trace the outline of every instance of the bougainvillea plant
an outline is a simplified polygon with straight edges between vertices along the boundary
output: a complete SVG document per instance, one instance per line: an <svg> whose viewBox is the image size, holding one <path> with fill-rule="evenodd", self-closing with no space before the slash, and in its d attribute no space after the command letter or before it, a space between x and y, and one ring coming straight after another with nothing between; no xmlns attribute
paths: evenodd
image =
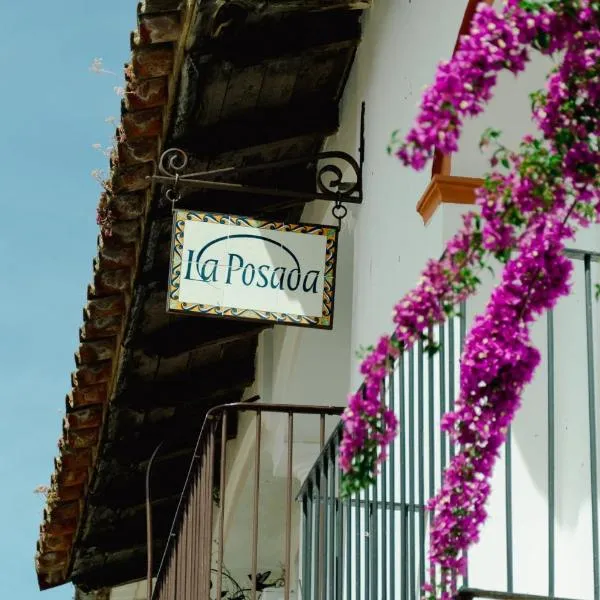
<svg viewBox="0 0 600 600"><path fill-rule="evenodd" d="M477 317L465 341L460 374L460 388L454 411L444 416L442 426L458 450L445 472L441 490L427 505L431 513L430 544L430 582L423 587L427 600L453 598L453 573L465 571L467 549L477 541L484 520L492 470L520 402L523 387L531 380L541 357L530 338L530 324L568 293L572 266L562 250L578 228L600 222L600 114L600 0L505 0L500 12L480 2L468 35L463 37L453 58L439 66L433 85L426 90L415 125L402 142L394 137L390 148L404 164L422 170L437 149L444 153L456 152L464 118L479 115L492 96L499 72L506 70L516 75L524 70L532 52L555 56L557 66L549 73L545 89L531 94L532 114L540 134L523 138L518 148L511 151L500 144L499 131L487 130L481 144L492 147L491 171L476 194L479 210L466 213L462 229L451 239L441 259L429 261L417 286L397 303L394 312L395 329L391 335L382 337L362 362L363 386L349 398L340 453L344 493L353 493L372 483L399 426L395 414L382 403L382 387L398 356L421 339L431 352L437 348L429 332L453 314L454 307L478 291L480 273L495 258L505 266L483 314Z"/></svg>

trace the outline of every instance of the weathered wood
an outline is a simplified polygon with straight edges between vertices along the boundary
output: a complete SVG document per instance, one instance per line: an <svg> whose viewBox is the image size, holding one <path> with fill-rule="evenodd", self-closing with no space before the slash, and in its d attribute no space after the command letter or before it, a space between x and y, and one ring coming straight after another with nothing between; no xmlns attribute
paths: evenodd
<svg viewBox="0 0 600 600"><path fill-rule="evenodd" d="M318 136L322 138L335 132L338 126L338 113L337 106L331 102L321 104L314 102L303 107L299 99L298 104L279 108L257 107L251 113L206 127L190 127L185 136L173 142L202 158L211 157L228 152L232 153L269 144L278 144L286 145L291 138Z"/></svg>
<svg viewBox="0 0 600 600"><path fill-rule="evenodd" d="M126 582L143 579L146 574L146 555L147 549L146 544L131 548L126 551L114 553L97 553L94 548L90 548L86 553L81 553L75 563L72 573L72 582L84 591L88 591L106 586L111 587ZM166 539L155 539L153 546L154 556L160 557L165 547Z"/></svg>
<svg viewBox="0 0 600 600"><path fill-rule="evenodd" d="M89 525L83 533L80 543L82 549L95 548L99 552L118 552L146 543L146 509L145 504L120 509L96 505L89 506ZM157 499L154 494L152 504L153 534L156 539L165 538L168 534L179 498L179 494L165 498Z"/></svg>
<svg viewBox="0 0 600 600"><path fill-rule="evenodd" d="M289 103L293 93L299 68L302 61L302 57L293 57L290 59L278 59L267 62L266 70L262 87L258 101L258 106L271 108L283 106Z"/></svg>
<svg viewBox="0 0 600 600"><path fill-rule="evenodd" d="M141 336L135 340L135 347L144 350L147 354L160 357L172 357L197 348L234 342L251 336L255 336L265 328L272 325L243 322L204 317L190 318L180 317L168 325L157 331Z"/></svg>
<svg viewBox="0 0 600 600"><path fill-rule="evenodd" d="M196 107L193 122L201 126L205 126L216 123L219 120L227 91L231 72L231 68L227 65L216 64L211 62L206 65L201 65L195 64L190 58L190 66L199 71L204 83L198 93L196 100Z"/></svg>
<svg viewBox="0 0 600 600"><path fill-rule="evenodd" d="M153 478L156 540L155 557L160 557L173 506L169 504L180 492L192 449L207 410L214 405L239 401L254 378L254 361L260 325L167 315L164 304L170 231L169 205L161 207L157 197L150 199L148 176L153 173L157 149L167 125L171 128L163 147L178 145L197 154L198 164L208 168L243 165L314 154L338 125L337 101L360 35L359 13L349 10L362 4L356 0L278 0L253 7L251 1L225 3L221 12L212 0L198 4L198 19L193 23L174 103L176 110L167 123L163 114L169 91L167 82L177 82L178 73L173 73L174 45L182 20L178 0L144 0L139 7L139 28L135 35L131 69L126 70L127 86L121 136L110 179L111 197L103 198L113 217L112 238L102 237L80 335L79 367L74 376L53 487L59 492L59 502L47 513L40 543L40 586L47 587L64 581L72 557L72 579L85 588L106 587L145 576L144 468L160 440L170 440L166 455L156 463ZM275 201L244 194L192 192L181 204L199 209L258 215ZM264 182L297 189L314 190L314 167L307 163L291 169L255 174L243 181L258 184ZM274 206L273 218L297 219L303 206ZM117 395L108 402L108 384L117 380ZM117 337L125 323L127 330L117 349ZM146 292L155 280L162 291Z"/></svg>
<svg viewBox="0 0 600 600"><path fill-rule="evenodd" d="M262 87L265 71L265 65L259 64L237 69L232 72L229 80L221 114L221 118L231 118L249 112L256 106Z"/></svg>

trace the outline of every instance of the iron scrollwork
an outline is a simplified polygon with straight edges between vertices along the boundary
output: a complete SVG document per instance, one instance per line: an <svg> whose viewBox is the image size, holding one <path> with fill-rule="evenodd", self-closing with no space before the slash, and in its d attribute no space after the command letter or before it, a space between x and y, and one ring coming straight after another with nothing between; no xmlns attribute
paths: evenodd
<svg viewBox="0 0 600 600"><path fill-rule="evenodd" d="M304 202L320 199L335 202L334 215L340 220L347 212L344 203L360 204L362 200L362 168L364 160L364 103L362 103L359 160L342 151L324 151L313 155L249 166L226 168L195 172L186 172L190 162L187 152L178 148L170 148L161 155L156 174L151 179L166 186L165 197L173 204L181 198L181 187L188 187L258 194L292 199ZM246 174L289 167L302 164L316 166L316 191L312 192L248 185L226 179L232 175L242 178ZM350 180L344 178L349 172Z"/></svg>

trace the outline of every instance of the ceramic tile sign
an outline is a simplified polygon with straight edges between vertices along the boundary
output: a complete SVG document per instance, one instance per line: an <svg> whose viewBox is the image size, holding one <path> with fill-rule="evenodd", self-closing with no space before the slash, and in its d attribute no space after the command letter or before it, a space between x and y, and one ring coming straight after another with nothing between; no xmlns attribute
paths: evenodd
<svg viewBox="0 0 600 600"><path fill-rule="evenodd" d="M173 313L250 320L267 321L284 324L330 329L333 324L334 292L338 228L324 225L286 224L243 217L186 210L175 210L174 215L167 311Z"/></svg>

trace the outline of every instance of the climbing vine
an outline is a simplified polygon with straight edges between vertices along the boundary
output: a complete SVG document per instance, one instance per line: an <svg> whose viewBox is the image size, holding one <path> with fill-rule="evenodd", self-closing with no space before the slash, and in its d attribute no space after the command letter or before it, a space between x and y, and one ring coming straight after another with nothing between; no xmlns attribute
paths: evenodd
<svg viewBox="0 0 600 600"><path fill-rule="evenodd" d="M592 0L506 0L499 12L480 2L468 35L463 37L453 58L439 66L433 85L424 93L416 123L403 141L395 134L388 149L406 165L421 171L437 150L448 154L457 150L464 119L480 114L490 100L500 72L506 70L516 75L523 71L533 51L556 57L557 65L548 75L545 89L531 93L532 117L539 130L538 136L525 136L514 151L502 145L499 130L487 130L481 144L491 151L491 169L476 194L479 210L464 215L462 228L448 244L441 259L429 261L417 286L397 303L394 310L394 330L369 350L361 365L364 385L349 398L340 453L344 493L353 493L372 483L398 428L397 416L382 403L382 386L398 357L421 339L431 353L438 348L429 331L455 313L453 308L479 290L481 272L495 259L504 266L484 313L477 317L466 339L461 363L460 388L454 411L443 418L442 427L458 449L445 472L441 490L427 505L432 514L430 537L430 582L423 587L426 598L447 600L453 596L453 572L465 571L467 549L477 541L486 513L492 470L521 401L522 392L533 376L541 356L531 342L530 324L568 293L572 266L562 250L578 229L600 221L600 152L600 2Z"/></svg>

